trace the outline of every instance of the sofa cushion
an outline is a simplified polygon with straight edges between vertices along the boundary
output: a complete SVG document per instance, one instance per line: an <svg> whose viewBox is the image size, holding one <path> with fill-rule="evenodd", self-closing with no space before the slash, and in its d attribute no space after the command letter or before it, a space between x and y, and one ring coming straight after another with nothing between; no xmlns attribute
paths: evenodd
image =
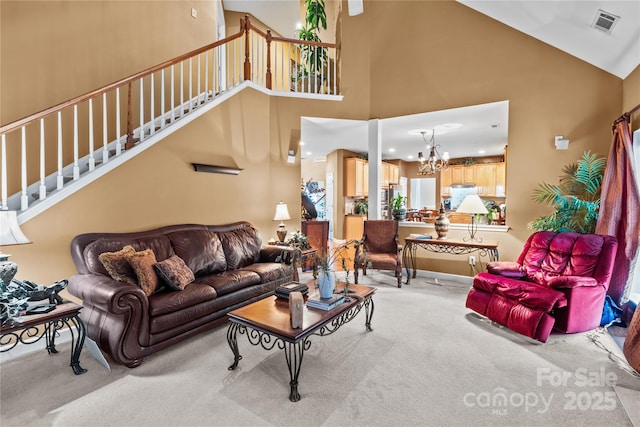
<svg viewBox="0 0 640 427"><path fill-rule="evenodd" d="M196 276L205 275L225 270L227 264L221 242L217 234L205 229L196 229L192 230L186 230L168 234L176 254L183 259Z"/></svg>
<svg viewBox="0 0 640 427"><path fill-rule="evenodd" d="M250 271L258 274L262 283L270 282L276 280L282 279L293 274L293 267L290 265L285 265L278 263L256 263L239 269L241 271Z"/></svg>
<svg viewBox="0 0 640 427"><path fill-rule="evenodd" d="M226 270L226 271L209 275L196 278L195 283L205 284L214 288L218 296L225 295L246 287L258 284L261 282L260 276L256 273L252 271L242 270Z"/></svg>
<svg viewBox="0 0 640 427"><path fill-rule="evenodd" d="M137 285L137 277L130 264L126 259L126 255L134 253L136 251L132 246L128 245L118 251L114 252L107 252L101 253L98 257L99 260L103 265L109 276L110 276L115 280L125 282L133 285Z"/></svg>
<svg viewBox="0 0 640 427"><path fill-rule="evenodd" d="M147 296L149 296L159 289L159 279L154 268L154 264L157 262L154 253L151 249L145 249L145 250L128 254L124 256L131 265L137 277L137 284Z"/></svg>
<svg viewBox="0 0 640 427"><path fill-rule="evenodd" d="M545 286L516 279L493 275L489 273L480 273L473 279L473 289L491 294L497 294L516 304L521 304L534 309L548 312L556 306L561 307L566 305L566 296L560 291L549 288Z"/></svg>
<svg viewBox="0 0 640 427"><path fill-rule="evenodd" d="M177 312L187 307L203 303L217 298L217 294L214 288L204 284L192 283L180 292L162 292L151 295L148 300L150 316L153 317L169 313Z"/></svg>
<svg viewBox="0 0 640 427"><path fill-rule="evenodd" d="M128 245L132 246L137 251L141 251L145 249L150 249L153 251L157 261L162 261L174 255L170 240L164 236L156 236L158 237L143 238L139 239L133 238L100 238L90 243L85 247L83 252L86 266L90 273L108 275L109 274L99 259L99 255L106 252L116 252Z"/></svg>
<svg viewBox="0 0 640 427"><path fill-rule="evenodd" d="M261 239L258 231L253 227L244 227L240 229L218 233L222 242L228 270L234 270L258 262L260 254L260 249L262 245Z"/></svg>
<svg viewBox="0 0 640 427"><path fill-rule="evenodd" d="M181 291L189 284L194 281L195 277L192 271L179 256L175 255L166 260L159 262L154 265L157 274L171 290Z"/></svg>

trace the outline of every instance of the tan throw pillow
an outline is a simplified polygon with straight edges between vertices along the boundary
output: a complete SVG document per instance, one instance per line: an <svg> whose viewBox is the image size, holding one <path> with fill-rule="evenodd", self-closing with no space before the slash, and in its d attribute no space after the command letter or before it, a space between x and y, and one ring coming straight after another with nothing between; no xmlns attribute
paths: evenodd
<svg viewBox="0 0 640 427"><path fill-rule="evenodd" d="M184 260L176 255L175 255L165 260L157 263L154 266L159 277L173 290L180 291L184 289L189 284L196 280L193 271L185 264Z"/></svg>
<svg viewBox="0 0 640 427"><path fill-rule="evenodd" d="M125 282L133 285L137 285L137 277L130 264L126 259L126 255L135 253L135 250L132 246L128 245L116 252L105 252L100 254L98 258L109 274L114 280Z"/></svg>
<svg viewBox="0 0 640 427"><path fill-rule="evenodd" d="M141 288L146 295L149 296L158 290L159 280L158 276L155 271L153 266L157 261L154 253L150 248L142 251L126 254L125 257L130 264L138 279L137 285Z"/></svg>

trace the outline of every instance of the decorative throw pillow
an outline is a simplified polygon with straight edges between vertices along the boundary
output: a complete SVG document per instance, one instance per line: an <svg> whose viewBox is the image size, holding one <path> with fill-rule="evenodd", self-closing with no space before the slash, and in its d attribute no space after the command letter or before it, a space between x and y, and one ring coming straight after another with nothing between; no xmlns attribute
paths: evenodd
<svg viewBox="0 0 640 427"><path fill-rule="evenodd" d="M192 283L195 279L194 273L185 263L182 258L175 255L161 262L156 263L154 267L159 277L173 290L180 291L184 289L188 284Z"/></svg>
<svg viewBox="0 0 640 427"><path fill-rule="evenodd" d="M126 282L133 285L137 285L137 277L130 264L126 259L126 255L135 253L135 250L132 246L128 245L116 252L105 252L100 254L98 258L109 274L114 280Z"/></svg>
<svg viewBox="0 0 640 427"><path fill-rule="evenodd" d="M125 257L130 264L138 279L137 285L141 288L146 295L149 296L155 292L159 286L159 279L153 267L157 261L154 253L150 248L142 251L126 254Z"/></svg>

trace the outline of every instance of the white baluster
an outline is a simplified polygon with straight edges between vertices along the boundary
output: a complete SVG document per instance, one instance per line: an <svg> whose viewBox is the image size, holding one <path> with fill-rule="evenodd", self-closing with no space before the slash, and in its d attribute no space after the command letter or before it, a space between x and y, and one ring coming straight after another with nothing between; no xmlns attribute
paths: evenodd
<svg viewBox="0 0 640 427"><path fill-rule="evenodd" d="M336 95L337 93L337 52L334 48L334 66L333 85L333 89L334 87L333 94Z"/></svg>
<svg viewBox="0 0 640 427"><path fill-rule="evenodd" d="M208 86L209 78L208 67L209 69L208 51L205 51L205 96L204 103L208 102L208 95L209 91Z"/></svg>
<svg viewBox="0 0 640 427"><path fill-rule="evenodd" d="M200 83L201 75L201 57L202 56L198 55L197 64L197 100L196 107L199 107L200 103L201 93L201 81Z"/></svg>
<svg viewBox="0 0 640 427"><path fill-rule="evenodd" d="M79 152L78 129L78 106L76 103L74 106L74 159L73 176L74 181L78 179L80 174L78 160L79 162Z"/></svg>
<svg viewBox="0 0 640 427"><path fill-rule="evenodd" d="M89 171L93 171L95 169L94 146L94 140L93 117L93 106L92 99L89 99Z"/></svg>
<svg viewBox="0 0 640 427"><path fill-rule="evenodd" d="M27 182L27 166L26 143L26 127L22 125L21 131L22 135L21 146L21 185L22 189L21 200L21 210L23 211L27 209L28 207Z"/></svg>
<svg viewBox="0 0 640 427"><path fill-rule="evenodd" d="M189 108L189 112L193 111L192 110L193 104L193 94L192 92L193 88L192 75L193 77L192 68L192 58L189 58L189 81L188 92Z"/></svg>
<svg viewBox="0 0 640 427"><path fill-rule="evenodd" d="M154 72L150 76L150 121L151 119L150 126L150 135L155 134L155 107L154 103L155 97L155 85Z"/></svg>
<svg viewBox="0 0 640 427"><path fill-rule="evenodd" d="M180 119L183 116L184 112L184 86L183 65L183 61L181 61L180 64L180 108L179 115Z"/></svg>
<svg viewBox="0 0 640 427"><path fill-rule="evenodd" d="M103 92L103 158L102 160L104 165L109 161L108 142L108 131L107 108L107 94Z"/></svg>
<svg viewBox="0 0 640 427"><path fill-rule="evenodd" d="M44 118L40 118L40 175L39 198L40 200L44 200L46 197L45 172L45 137L44 122Z"/></svg>
<svg viewBox="0 0 640 427"><path fill-rule="evenodd" d="M120 89L119 86L116 90L116 147L116 156L120 155L122 151L121 137L120 128L121 123L120 122Z"/></svg>
<svg viewBox="0 0 640 427"><path fill-rule="evenodd" d="M172 124L175 120L175 86L174 65L171 65L170 88L170 121Z"/></svg>
<svg viewBox="0 0 640 427"><path fill-rule="evenodd" d="M144 81L143 77L141 78L140 79L140 97L139 101L140 119L139 140L141 143L144 139L144 85Z"/></svg>
<svg viewBox="0 0 640 427"><path fill-rule="evenodd" d="M1 170L1 192L2 206L2 210L8 210L7 199L7 165L6 142L6 135L2 133L1 142L1 153L2 157Z"/></svg>
<svg viewBox="0 0 640 427"><path fill-rule="evenodd" d="M287 90L287 84L286 86L287 80L285 76L285 46L284 42L280 43L282 56L282 63L280 73L280 82L282 92Z"/></svg>
<svg viewBox="0 0 640 427"><path fill-rule="evenodd" d="M236 43L237 38L235 40L233 40L233 59L232 64L233 62L233 70L232 87L235 87L236 85L236 49L237 51Z"/></svg>
<svg viewBox="0 0 640 427"><path fill-rule="evenodd" d="M160 127L162 130L165 126L165 71L164 67L161 71L161 92L160 90L161 96L161 120Z"/></svg>
<svg viewBox="0 0 640 427"><path fill-rule="evenodd" d="M62 146L63 148L62 137L62 113L60 110L58 113L57 140L58 144L57 167L57 185L56 187L58 190L63 188L64 183L63 170L63 153Z"/></svg>

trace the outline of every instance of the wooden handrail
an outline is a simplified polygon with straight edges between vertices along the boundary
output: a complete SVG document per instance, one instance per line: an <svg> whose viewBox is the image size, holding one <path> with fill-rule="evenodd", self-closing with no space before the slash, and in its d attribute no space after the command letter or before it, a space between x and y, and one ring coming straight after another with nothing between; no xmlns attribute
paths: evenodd
<svg viewBox="0 0 640 427"><path fill-rule="evenodd" d="M244 35L244 25L241 17L241 28L239 32L235 34L180 56L144 70L95 90L71 99L28 116L6 125L0 126L0 134L7 133L31 122L42 118L79 103L103 94L116 88L124 85L168 67L174 65L192 57L241 37Z"/></svg>

